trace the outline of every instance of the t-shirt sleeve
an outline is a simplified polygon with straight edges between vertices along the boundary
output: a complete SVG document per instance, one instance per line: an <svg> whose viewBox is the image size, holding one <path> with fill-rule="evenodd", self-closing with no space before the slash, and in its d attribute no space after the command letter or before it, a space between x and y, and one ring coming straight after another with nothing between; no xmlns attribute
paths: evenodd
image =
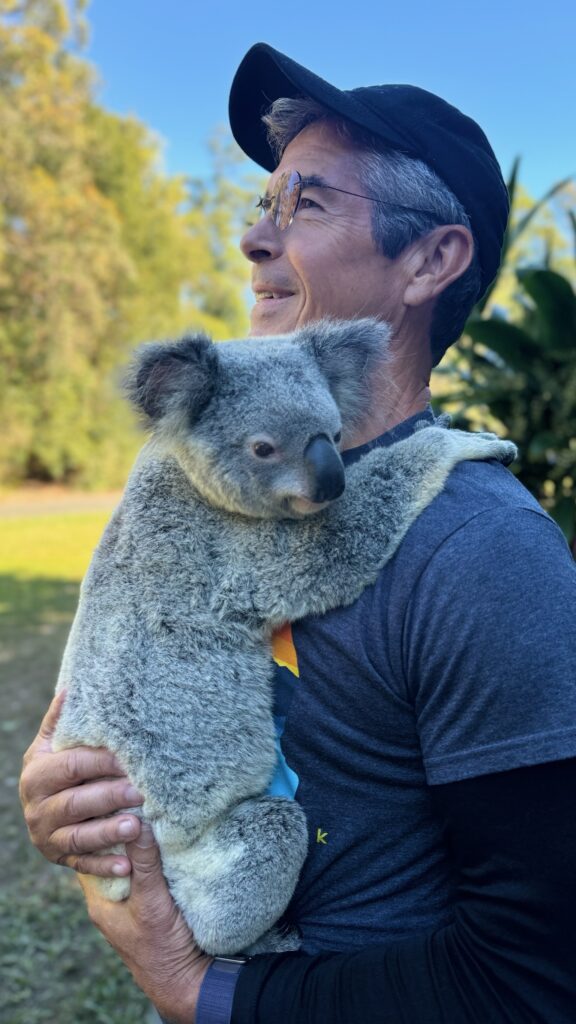
<svg viewBox="0 0 576 1024"><path fill-rule="evenodd" d="M434 785L576 755L576 567L560 531L547 516L527 508L497 508L479 513L443 540L419 575L406 608L401 643L404 678L415 707L427 782Z"/></svg>

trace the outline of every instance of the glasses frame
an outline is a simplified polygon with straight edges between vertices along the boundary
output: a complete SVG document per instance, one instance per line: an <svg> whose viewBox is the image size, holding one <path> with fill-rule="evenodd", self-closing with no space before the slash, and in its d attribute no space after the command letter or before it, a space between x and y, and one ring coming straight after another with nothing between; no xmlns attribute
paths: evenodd
<svg viewBox="0 0 576 1024"><path fill-rule="evenodd" d="M327 189L370 201L379 204L416 213L423 213L437 219L437 215L433 211L423 208L417 208L398 203L382 200L369 196L324 183L320 183L303 178L300 172L287 170L282 173L278 179L276 191L270 196L259 196L256 206L265 216L269 211L272 216L272 221L279 230L285 230L291 225L298 210L304 188L309 187Z"/></svg>

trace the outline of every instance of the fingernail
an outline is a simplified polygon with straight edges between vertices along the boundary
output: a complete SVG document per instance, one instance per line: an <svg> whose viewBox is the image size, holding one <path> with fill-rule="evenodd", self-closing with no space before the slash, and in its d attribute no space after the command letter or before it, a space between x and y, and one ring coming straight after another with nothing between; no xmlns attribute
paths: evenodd
<svg viewBox="0 0 576 1024"><path fill-rule="evenodd" d="M141 848L148 848L154 845L155 841L154 833L151 827L148 823L142 823L141 831L135 845Z"/></svg>
<svg viewBox="0 0 576 1024"><path fill-rule="evenodd" d="M144 797L137 788L130 784L126 787L125 792L125 797L128 802L132 805L141 803L144 801Z"/></svg>
<svg viewBox="0 0 576 1024"><path fill-rule="evenodd" d="M118 833L121 837L125 838L129 838L135 836L138 831L138 827L136 823L128 819L126 819L119 823L118 828Z"/></svg>
<svg viewBox="0 0 576 1024"><path fill-rule="evenodd" d="M128 866L118 862L113 864L112 870L113 874L119 876L124 876L129 874L129 870Z"/></svg>

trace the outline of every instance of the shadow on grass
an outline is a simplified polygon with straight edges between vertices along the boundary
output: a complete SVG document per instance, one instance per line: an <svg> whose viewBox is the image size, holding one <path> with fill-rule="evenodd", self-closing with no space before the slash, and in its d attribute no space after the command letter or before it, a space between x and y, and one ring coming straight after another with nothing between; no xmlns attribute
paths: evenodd
<svg viewBox="0 0 576 1024"><path fill-rule="evenodd" d="M0 574L0 626L14 625L24 628L50 622L70 622L74 613L78 599L79 583L69 580L53 578L27 578L6 574Z"/></svg>
<svg viewBox="0 0 576 1024"><path fill-rule="evenodd" d="M78 885L71 871L43 864L7 891L0 890L0 913L3 923L0 933L0 960L3 980L0 992L0 1020L5 1024L144 1024L149 1004L109 946L88 920Z"/></svg>
<svg viewBox="0 0 576 1024"><path fill-rule="evenodd" d="M0 717L0 734L2 738L0 765L11 776L10 766L21 754L35 734L39 723L53 694L61 657L78 599L78 583L65 580L44 578L28 579L0 573L0 696L3 713ZM2 800L0 796L0 814L2 810Z"/></svg>
<svg viewBox="0 0 576 1024"><path fill-rule="evenodd" d="M35 735L53 693L61 657L77 602L79 584L56 578L25 578L4 574L0 576L0 810L0 917L2 924L0 931L0 1019L3 1024L139 1024L145 1020L147 1002L119 961L89 922L73 873L46 863L29 842L18 798L18 781L23 753Z"/></svg>

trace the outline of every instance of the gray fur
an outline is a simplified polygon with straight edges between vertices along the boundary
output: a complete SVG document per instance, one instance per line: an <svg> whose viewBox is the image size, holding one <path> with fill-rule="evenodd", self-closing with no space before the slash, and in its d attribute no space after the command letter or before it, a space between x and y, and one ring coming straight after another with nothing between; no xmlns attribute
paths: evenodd
<svg viewBox="0 0 576 1024"><path fill-rule="evenodd" d="M297 802L265 795L276 762L271 707L271 633L282 624L353 602L394 553L412 522L441 489L451 468L462 458L512 460L516 449L491 435L471 435L432 426L389 448L377 448L347 470L345 494L310 516L319 464L304 458L310 440L321 435L336 476L341 462L334 437L358 418L370 369L387 344L388 328L372 321L323 322L286 337L215 344L194 336L175 344L143 347L129 381L129 394L154 427L86 575L57 686L69 689L57 732L58 749L80 743L111 748L146 799L141 813L152 823L171 890L199 944L211 954L295 948L297 940L272 928L290 900L306 853L308 829ZM110 899L123 899L129 891L129 879L100 882ZM250 446L264 441L276 448L273 457L258 458Z"/></svg>

